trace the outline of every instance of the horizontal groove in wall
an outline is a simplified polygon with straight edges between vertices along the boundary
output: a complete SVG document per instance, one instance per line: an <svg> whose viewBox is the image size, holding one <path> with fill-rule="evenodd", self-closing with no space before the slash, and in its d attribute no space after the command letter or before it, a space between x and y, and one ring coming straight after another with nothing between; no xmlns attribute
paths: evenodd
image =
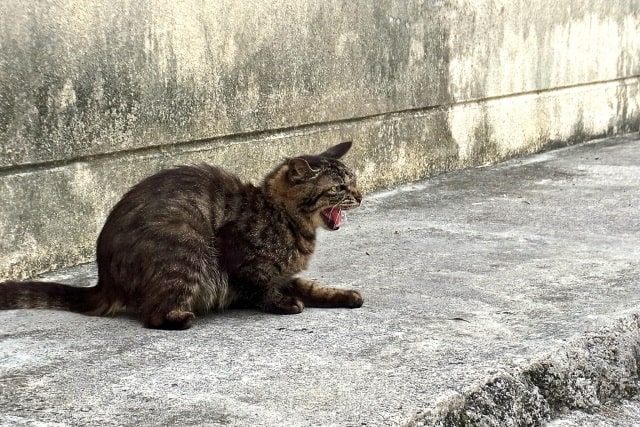
<svg viewBox="0 0 640 427"><path fill-rule="evenodd" d="M214 137L175 142L101 153L84 155L68 158L29 163L0 167L0 176L65 166L76 163L87 162L104 159L111 159L169 151L178 147L183 151L198 151L212 148L210 144L234 144L243 143L254 140L266 140L298 135L311 134L336 129L344 125L376 120L386 120L401 119L407 117L417 116L442 109L449 109L454 107L478 104L489 104L507 99L514 99L545 95L555 93L561 94L598 86L640 84L640 75L635 75L608 80L604 80L532 91L459 101L448 104L413 108L324 122L300 124L295 126L223 135Z"/></svg>

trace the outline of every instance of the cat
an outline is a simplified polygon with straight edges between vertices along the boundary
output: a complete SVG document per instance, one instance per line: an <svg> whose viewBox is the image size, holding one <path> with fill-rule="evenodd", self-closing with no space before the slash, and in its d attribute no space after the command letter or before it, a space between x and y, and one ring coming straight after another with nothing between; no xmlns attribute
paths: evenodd
<svg viewBox="0 0 640 427"><path fill-rule="evenodd" d="M145 179L130 189L112 209L97 240L98 283L92 287L77 287L56 283L29 281L0 283L0 309L53 308L99 316L110 316L125 312L136 314L146 328L189 329L196 315L232 307L254 308L266 312L284 314L298 314L306 307L335 307L358 308L364 303L358 291L326 287L296 275L307 267L315 246L317 229L337 230L341 225L342 211L358 207L363 199L354 174L340 160L352 146L351 141L338 144L317 155L305 155L287 159L268 174L260 186L241 182L237 177L211 165L182 166L162 171Z"/></svg>

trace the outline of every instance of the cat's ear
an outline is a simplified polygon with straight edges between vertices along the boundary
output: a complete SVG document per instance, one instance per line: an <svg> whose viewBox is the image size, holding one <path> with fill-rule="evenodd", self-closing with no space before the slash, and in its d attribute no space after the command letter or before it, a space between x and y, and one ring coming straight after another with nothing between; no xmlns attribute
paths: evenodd
<svg viewBox="0 0 640 427"><path fill-rule="evenodd" d="M348 152L352 145L352 141L346 141L331 147L318 156L333 158L334 159L339 159L342 157Z"/></svg>
<svg viewBox="0 0 640 427"><path fill-rule="evenodd" d="M305 180L310 178L316 175L318 171L311 168L311 167L307 161L301 158L291 158L288 162L288 176L291 182L297 182Z"/></svg>

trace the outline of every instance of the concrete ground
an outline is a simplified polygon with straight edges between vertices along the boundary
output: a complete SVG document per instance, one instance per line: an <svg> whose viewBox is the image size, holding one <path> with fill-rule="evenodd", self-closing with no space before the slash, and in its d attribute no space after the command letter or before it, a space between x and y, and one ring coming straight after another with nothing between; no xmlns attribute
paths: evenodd
<svg viewBox="0 0 640 427"><path fill-rule="evenodd" d="M93 318L65 312L28 310L0 312L0 424L24 426L159 426L314 426L539 425L551 420L557 426L584 425L637 425L640 351L640 135L633 134L562 149L485 168L467 170L369 195L361 209L350 212L342 230L322 234L312 268L305 274L326 283L362 290L366 305L356 310L308 309L296 316L278 316L249 311L231 311L200 318L191 330L180 332L146 330L133 318ZM93 264L51 274L47 278L85 285L96 281Z"/></svg>

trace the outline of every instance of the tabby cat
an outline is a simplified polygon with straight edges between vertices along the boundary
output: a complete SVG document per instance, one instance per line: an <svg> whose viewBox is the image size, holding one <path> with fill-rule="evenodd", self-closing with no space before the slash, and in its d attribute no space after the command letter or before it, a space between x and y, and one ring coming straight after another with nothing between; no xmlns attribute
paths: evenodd
<svg viewBox="0 0 640 427"><path fill-rule="evenodd" d="M319 155L306 155L288 159L269 173L259 187L246 183L218 168L208 165L178 167L160 172L135 185L113 208L97 240L98 284L93 287L78 287L46 282L7 282L0 284L0 309L33 308L53 308L93 315L112 315L123 312L136 313L147 328L186 329L192 326L196 314L231 307L251 307L267 312L285 314L299 313L306 307L361 307L364 298L356 291L325 287L295 275L306 268L314 250L317 228L337 230L341 224L342 211L358 207L362 198L353 173L339 160L351 147L351 141L333 146Z"/></svg>

